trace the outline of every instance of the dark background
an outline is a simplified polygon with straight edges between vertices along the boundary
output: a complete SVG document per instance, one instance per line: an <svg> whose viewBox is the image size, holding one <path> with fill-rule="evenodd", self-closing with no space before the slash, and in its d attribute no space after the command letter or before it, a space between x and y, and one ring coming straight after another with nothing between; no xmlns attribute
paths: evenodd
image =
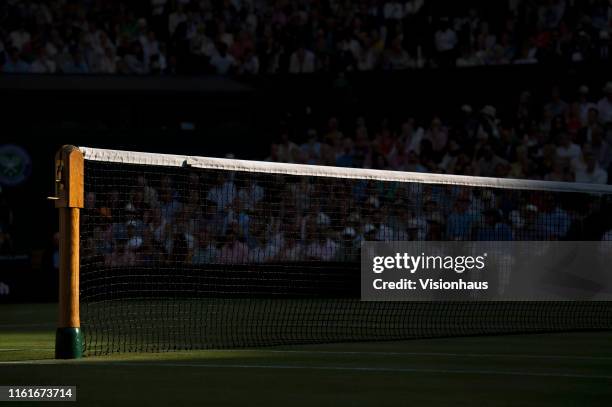
<svg viewBox="0 0 612 407"><path fill-rule="evenodd" d="M53 195L53 157L58 148L64 144L132 150L221 157L231 154L236 158L264 159L278 136L280 122L303 129L305 123L319 125L335 114L341 123L351 127L356 117L414 117L427 119L438 114L448 118L458 113L462 104L481 105L494 104L502 114L512 112L522 90L529 89L537 103L544 103L552 85L559 85L564 94L573 99L579 85L586 84L592 89L599 89L612 68L608 64L568 66L508 66L459 69L435 69L381 73L289 75L260 76L238 81L224 77L138 77L14 75L0 75L0 91L3 97L1 144L15 144L25 149L31 158L31 173L26 181L17 186L2 186L4 199L12 209L19 228L13 236L17 256L4 256L0 261L1 278L12 287L11 295L0 300L48 300L55 297L55 290L48 287L56 278L52 265L53 237L58 228L56 211L47 197ZM27 290L20 286L19 281L29 281ZM293 140L300 141L304 135L292 134Z"/></svg>

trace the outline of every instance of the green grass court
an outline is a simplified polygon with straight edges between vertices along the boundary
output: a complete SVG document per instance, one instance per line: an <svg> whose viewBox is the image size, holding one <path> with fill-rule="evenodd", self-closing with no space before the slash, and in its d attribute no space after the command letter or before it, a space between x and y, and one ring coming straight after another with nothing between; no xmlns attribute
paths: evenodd
<svg viewBox="0 0 612 407"><path fill-rule="evenodd" d="M78 402L65 405L165 406L436 406L609 406L612 399L612 332L600 332L477 337L419 340L396 342L315 345L236 350L177 352L156 354L122 354L105 357L93 357L75 361L55 361L52 354L57 306L48 304L29 305L0 305L0 385L76 385ZM24 407L27 401L15 404Z"/></svg>

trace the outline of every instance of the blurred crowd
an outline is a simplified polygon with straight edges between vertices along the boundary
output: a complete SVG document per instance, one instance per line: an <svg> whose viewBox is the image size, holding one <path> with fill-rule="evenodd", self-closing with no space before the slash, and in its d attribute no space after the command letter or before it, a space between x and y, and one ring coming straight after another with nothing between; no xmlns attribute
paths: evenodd
<svg viewBox="0 0 612 407"><path fill-rule="evenodd" d="M0 68L4 73L140 74L209 73L247 75L261 74L393 70L424 67L550 63L550 64L610 60L612 3L607 0L511 0L491 2L479 1L445 5L433 0L364 0L352 1L330 0L226 0L144 0L127 2L115 0L72 1L68 0L30 1L9 0L0 4Z"/></svg>
<svg viewBox="0 0 612 407"><path fill-rule="evenodd" d="M89 168L99 187L89 186L83 223L81 256L83 267L103 264L109 267L149 267L155 264L247 264L271 262L330 261L358 261L361 241L453 240L507 241L511 240L612 239L612 225L605 213L607 207L601 197L537 191L527 191L412 183L389 182L203 170L189 173L185 171L165 175L151 171L135 176L133 185L118 185L105 169Z"/></svg>
<svg viewBox="0 0 612 407"><path fill-rule="evenodd" d="M342 123L335 117L331 117L322 125L306 123L306 127L295 126L288 122L282 124L279 138L271 147L269 161L420 172L439 173L493 177L608 184L612 161L612 82L608 82L600 89L594 90L582 85L566 99L558 86L553 87L543 103L536 103L533 95L526 91L521 93L513 111L498 112L494 106L488 105L482 107L462 106L458 114L448 118L435 116L425 121L408 116L372 122L361 116L348 123Z"/></svg>
<svg viewBox="0 0 612 407"><path fill-rule="evenodd" d="M342 178L329 178L215 170L136 170L118 181L115 170L107 165L90 163L87 176L96 182L86 182L87 193L83 219L81 257L83 267L151 267L161 264L186 264L199 265L321 261L358 261L361 241L457 240L461 241L560 240L612 240L612 227L609 198L599 195L434 184L395 182Z"/></svg>

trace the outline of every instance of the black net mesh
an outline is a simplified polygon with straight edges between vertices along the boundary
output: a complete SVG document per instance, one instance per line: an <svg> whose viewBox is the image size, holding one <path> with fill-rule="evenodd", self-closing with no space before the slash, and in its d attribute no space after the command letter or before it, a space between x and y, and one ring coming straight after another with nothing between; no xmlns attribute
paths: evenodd
<svg viewBox="0 0 612 407"><path fill-rule="evenodd" d="M408 182L395 182L129 164L85 160L86 207L81 216L81 314L87 355L115 352L262 346L281 344L398 339L449 336L612 328L612 304L600 302L360 302L359 248L362 241L400 240L612 240L612 219L608 196L599 194L502 189Z"/></svg>

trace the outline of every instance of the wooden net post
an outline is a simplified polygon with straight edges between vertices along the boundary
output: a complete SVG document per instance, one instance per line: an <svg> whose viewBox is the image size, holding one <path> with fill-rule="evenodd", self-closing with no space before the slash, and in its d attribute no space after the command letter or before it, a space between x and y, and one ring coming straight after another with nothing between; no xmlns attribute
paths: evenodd
<svg viewBox="0 0 612 407"><path fill-rule="evenodd" d="M59 256L59 322L56 334L55 355L56 359L69 359L82 357L83 351L83 341L80 326L79 303L79 275L80 265L79 258L80 236L80 209L84 207L84 162L83 155L79 149L73 146L63 146L56 155L55 164L55 205L59 210L59 229L60 233Z"/></svg>

